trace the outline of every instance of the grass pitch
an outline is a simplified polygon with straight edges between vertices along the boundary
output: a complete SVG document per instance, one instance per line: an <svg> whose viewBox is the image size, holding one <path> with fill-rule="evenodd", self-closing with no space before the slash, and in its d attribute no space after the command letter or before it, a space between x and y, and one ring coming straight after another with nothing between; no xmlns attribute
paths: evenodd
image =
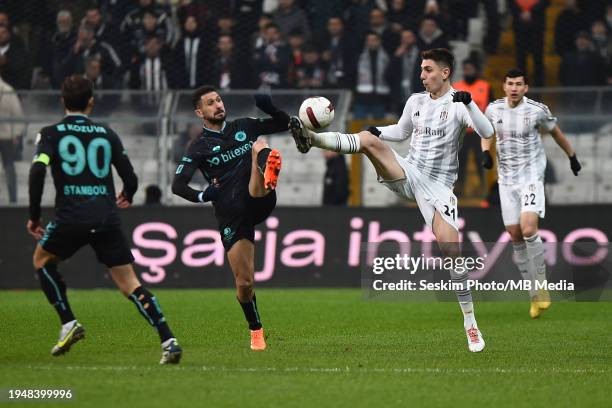
<svg viewBox="0 0 612 408"><path fill-rule="evenodd" d="M483 353L469 353L457 303L386 303L362 301L360 290L258 290L258 304L267 336L268 350L257 353L250 351L248 331L233 291L227 290L153 290L185 353L179 366L159 366L160 350L157 334L116 290L69 290L73 310L87 331L86 338L64 356L52 357L49 352L59 332L59 321L41 291L0 291L0 379L0 405L15 406L20 404L6 401L7 388L71 388L75 401L30 403L25 406L131 407L244 406L268 407L389 406L556 406L609 406L612 377L612 303L556 303L536 322L528 317L528 303L476 303L477 318L487 344Z"/></svg>

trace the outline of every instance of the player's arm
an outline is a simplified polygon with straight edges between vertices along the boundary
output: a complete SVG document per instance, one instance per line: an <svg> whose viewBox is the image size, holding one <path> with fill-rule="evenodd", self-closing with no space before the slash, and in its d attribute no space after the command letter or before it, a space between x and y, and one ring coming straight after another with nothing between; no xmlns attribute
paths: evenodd
<svg viewBox="0 0 612 408"><path fill-rule="evenodd" d="M112 153L112 163L123 183L123 189L117 198L117 205L121 208L127 208L132 202L133 197L137 190L138 186L138 180L128 156L117 134L113 134L111 139Z"/></svg>
<svg viewBox="0 0 612 408"><path fill-rule="evenodd" d="M37 135L36 142L36 152L30 169L28 181L29 197L29 219L27 225L28 232L39 241L42 237L43 230L40 225L41 209L41 201L43 192L47 166L50 164L52 155L52 147L47 137L42 132Z"/></svg>
<svg viewBox="0 0 612 408"><path fill-rule="evenodd" d="M453 102L460 102L464 104L466 109L464 110L458 110L460 113L460 119L463 124L474 129L479 135L482 138L488 139L494 137L494 129L491 123L487 118L480 110L474 101L473 101L469 92L457 91L453 95ZM464 111L467 115L460 112Z"/></svg>
<svg viewBox="0 0 612 408"><path fill-rule="evenodd" d="M218 185L212 184L204 191L192 189L189 185L189 183L198 167L200 156L196 148L192 143L176 168L174 179L172 183L172 190L173 194L177 195L191 202L200 203L211 201L215 201L219 196Z"/></svg>
<svg viewBox="0 0 612 408"><path fill-rule="evenodd" d="M493 168L493 158L490 152L491 147L495 136L495 129L493 132L493 136L489 138L481 138L481 149L483 153L481 163L484 168L489 169ZM485 117L491 122L493 122L492 117L493 113L490 104L485 111Z"/></svg>
<svg viewBox="0 0 612 408"><path fill-rule="evenodd" d="M556 126L549 132L557 144L567 155L570 161L570 168L576 177L581 169L581 165L576 156L575 150L572 147L570 142L561 130L558 125L554 125Z"/></svg>
<svg viewBox="0 0 612 408"><path fill-rule="evenodd" d="M412 116L412 103L413 99L409 98L405 105L403 112L397 124L385 126L368 128L368 131L382 140L399 142L405 140L410 137L413 131Z"/></svg>
<svg viewBox="0 0 612 408"><path fill-rule="evenodd" d="M271 116L271 118L257 119L255 123L255 133L258 135L263 135L287 131L290 118L287 113L277 108L272 102L270 95L264 94L256 94L254 97L257 107L264 112Z"/></svg>

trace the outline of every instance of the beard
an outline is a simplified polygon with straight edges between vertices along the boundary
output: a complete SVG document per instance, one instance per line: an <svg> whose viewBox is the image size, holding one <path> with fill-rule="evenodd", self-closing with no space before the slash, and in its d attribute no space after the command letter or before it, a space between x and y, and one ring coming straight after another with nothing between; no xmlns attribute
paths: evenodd
<svg viewBox="0 0 612 408"><path fill-rule="evenodd" d="M221 117L215 116L209 117L211 118L206 118L207 121L213 124L217 125L221 124L225 121L226 117L226 115L224 112L223 115Z"/></svg>

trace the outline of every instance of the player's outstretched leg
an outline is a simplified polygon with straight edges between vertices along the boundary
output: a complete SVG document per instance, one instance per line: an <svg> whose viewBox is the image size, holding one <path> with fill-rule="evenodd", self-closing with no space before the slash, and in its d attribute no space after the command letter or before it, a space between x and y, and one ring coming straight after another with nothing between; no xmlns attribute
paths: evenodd
<svg viewBox="0 0 612 408"><path fill-rule="evenodd" d="M123 294L136 305L137 309L147 322L157 330L161 340L162 354L160 364L178 364L182 355L182 350L167 323L156 297L142 285L138 280L131 264L127 265L115 266L110 268L110 272L113 279Z"/></svg>
<svg viewBox="0 0 612 408"><path fill-rule="evenodd" d="M336 132L326 132L316 133L306 128L297 117L291 117L289 127L291 132L300 152L305 153L313 146L323 149L345 154L352 154L361 153L367 156L377 172L379 179L386 181L395 181L406 177L404 170L398 162L395 154L392 149L379 138L367 131L363 131L356 134L348 134Z"/></svg>
<svg viewBox="0 0 612 408"><path fill-rule="evenodd" d="M479 352L483 350L485 346L485 342L479 329L476 321L473 303L471 293L467 285L468 275L467 271L462 273L452 270L450 272L451 280L457 288L456 293L464 318L464 329L467 337L468 347L471 352ZM454 258L460 256L460 250L458 232L444 220L440 213L436 211L434 217L432 224L434 233L444 256Z"/></svg>
<svg viewBox="0 0 612 408"><path fill-rule="evenodd" d="M54 356L59 356L69 351L72 345L85 337L85 330L77 321L71 309L68 299L66 289L66 285L62 277L58 271L58 259L53 255L45 250L39 245L37 245L33 259L33 263L42 289L49 302L53 305L60 319L62 325L57 343L52 347L51 354Z"/></svg>
<svg viewBox="0 0 612 408"><path fill-rule="evenodd" d="M249 192L252 197L261 197L276 189L282 165L282 160L280 152L278 150L270 148L264 139L260 138L252 145L252 166L251 175L249 183Z"/></svg>
<svg viewBox="0 0 612 408"><path fill-rule="evenodd" d="M230 266L234 275L235 279L237 294L237 299L241 306L250 331L250 348L255 351L262 351L266 349L266 343L263 329L258 310L256 298L254 291L254 244L250 241L246 239L241 239L233 245L227 254Z"/></svg>

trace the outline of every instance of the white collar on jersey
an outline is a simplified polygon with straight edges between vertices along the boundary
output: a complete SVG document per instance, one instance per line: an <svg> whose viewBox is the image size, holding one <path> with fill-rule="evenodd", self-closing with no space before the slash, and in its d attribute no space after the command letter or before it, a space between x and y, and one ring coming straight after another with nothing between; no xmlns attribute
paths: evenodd
<svg viewBox="0 0 612 408"><path fill-rule="evenodd" d="M81 112L76 112L66 111L65 117L72 116L78 116L87 117L89 116Z"/></svg>
<svg viewBox="0 0 612 408"><path fill-rule="evenodd" d="M203 125L203 129L207 130L206 131L218 133L222 133L226 126L226 121L224 121L222 127L220 131L216 130L210 129Z"/></svg>

